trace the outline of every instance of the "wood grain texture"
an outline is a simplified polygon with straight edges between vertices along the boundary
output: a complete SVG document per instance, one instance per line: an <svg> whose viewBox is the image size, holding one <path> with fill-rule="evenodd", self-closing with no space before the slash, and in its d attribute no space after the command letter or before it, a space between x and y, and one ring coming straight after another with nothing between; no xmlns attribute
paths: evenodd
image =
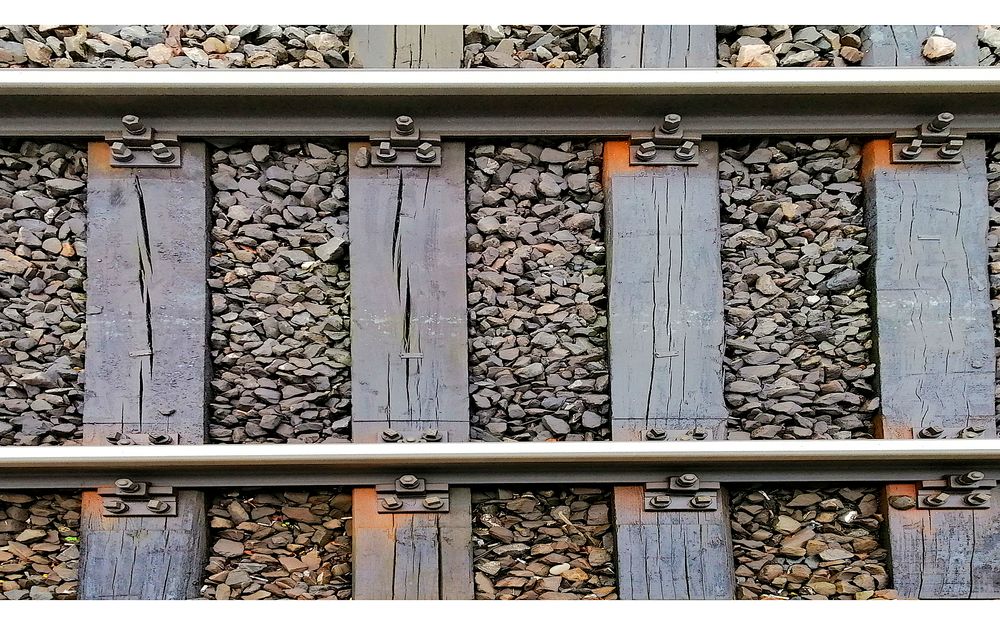
<svg viewBox="0 0 1000 625"><path fill-rule="evenodd" d="M464 144L445 143L442 167L359 167L352 161L349 184L352 207L351 236L352 296L351 300L353 424L370 422L404 431L417 424L444 428L449 422L462 425L451 440L468 440L469 407L465 256ZM401 358L403 353L420 353L421 358ZM351 144L352 157L364 144Z"/></svg>
<svg viewBox="0 0 1000 625"><path fill-rule="evenodd" d="M728 501L716 511L696 512L656 513L643 511L643 488L639 486L619 486L614 488L619 585L619 594L622 599L644 600L649 599L715 599L728 600L733 598L735 577L729 528Z"/></svg>
<svg viewBox="0 0 1000 625"><path fill-rule="evenodd" d="M890 161L891 144L887 139L867 143L862 157L866 210L871 248L875 250L873 276L876 289L877 342L879 353L883 427L888 438L906 438L910 429L930 426L961 427L993 424L995 367L987 263L986 236L988 217L984 143L977 140L966 141L961 165L893 165Z"/></svg>
<svg viewBox="0 0 1000 625"><path fill-rule="evenodd" d="M882 401L881 430L885 438L911 438L913 429L934 425L949 427L983 426L995 437L993 386L995 367L992 350L992 324L988 290L986 237L988 212L983 141L966 141L961 165L891 164L891 141L878 139L864 146L863 177L871 248L875 251L873 274L876 298L876 325ZM902 598L1000 598L1000 509L970 510L899 510L886 505L894 587ZM885 498L901 495L916 497L915 484L887 485ZM994 501L1000 496L1000 489L993 489Z"/></svg>
<svg viewBox="0 0 1000 625"><path fill-rule="evenodd" d="M723 301L718 193L718 147L714 142L702 142L699 165L691 167L630 166L627 141L605 143L604 170L608 217L609 329L613 440L644 440L645 431L654 426L670 429L705 428L709 439L725 438L727 412L723 397ZM707 512L653 513L644 511L642 486L617 486L614 493L619 589L621 599L733 599L735 584L727 496L721 491L719 510Z"/></svg>
<svg viewBox="0 0 1000 625"><path fill-rule="evenodd" d="M715 67L717 63L716 28L710 25L608 25L603 28L604 38L602 46L602 67L629 68Z"/></svg>
<svg viewBox="0 0 1000 625"><path fill-rule="evenodd" d="M352 66L368 68L398 68L405 69L428 68L461 68L464 41L463 36L463 27L459 25L369 25L365 26L353 26L349 46Z"/></svg>
<svg viewBox="0 0 1000 625"><path fill-rule="evenodd" d="M182 147L182 168L165 169L111 169L107 143L90 144L87 200L89 224L87 380L84 413L84 444L108 444L105 437L112 432L136 430L146 434L177 433L184 444L204 443L208 380L208 195L206 145L186 142ZM192 491L178 492L179 516L167 518L103 518L100 497L93 492L85 493L81 524L82 546L80 597L86 599L180 599L198 596L207 539L204 493Z"/></svg>
<svg viewBox="0 0 1000 625"><path fill-rule="evenodd" d="M931 25L899 25L885 26L873 25L865 28L863 32L863 50L865 54L861 65L870 66L978 66L979 47L976 26L942 26L944 35L957 43L956 53L949 59L937 62L928 61L921 54L922 45L935 28Z"/></svg>
<svg viewBox="0 0 1000 625"><path fill-rule="evenodd" d="M724 328L718 192L718 152L716 143L702 142L699 165L690 167L629 166L627 142L608 142L605 149L604 171L608 213L609 329L613 440L642 440L646 429L653 427L679 429L700 426L724 439L727 413L723 395L723 356Z"/></svg>
<svg viewBox="0 0 1000 625"><path fill-rule="evenodd" d="M354 442L381 442L380 434L387 426L404 433L435 429L448 434L448 442L469 441L468 364L465 258L465 149L463 143L444 143L441 167L359 167L352 157L367 144L352 144L350 170L352 294L352 389ZM354 599L473 599L471 497L469 488L451 488L449 513L378 514L375 489L355 489L353 499ZM403 353L420 354L420 358L400 358Z"/></svg>
<svg viewBox="0 0 1000 625"><path fill-rule="evenodd" d="M406 600L473 599L472 556L471 491L467 488L453 488L450 492L450 512L442 514L378 514L375 489L355 489L353 497L353 567L354 599L382 600L397 599Z"/></svg>

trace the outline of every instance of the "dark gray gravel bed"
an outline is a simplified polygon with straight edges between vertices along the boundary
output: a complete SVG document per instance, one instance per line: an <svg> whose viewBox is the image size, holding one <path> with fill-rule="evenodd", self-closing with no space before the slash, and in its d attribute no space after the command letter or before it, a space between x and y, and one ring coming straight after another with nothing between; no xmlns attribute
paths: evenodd
<svg viewBox="0 0 1000 625"><path fill-rule="evenodd" d="M212 181L216 192L213 213L211 274L210 279L213 319L211 340L214 375L210 437L213 442L308 443L350 438L350 353L347 197L347 157L345 149L318 143L258 144L216 151Z"/></svg>
<svg viewBox="0 0 1000 625"><path fill-rule="evenodd" d="M62 494L25 494L13 492L0 492L0 600L32 600L75 599L77 595L77 573L80 554L78 541L81 501L78 495Z"/></svg>
<svg viewBox="0 0 1000 625"><path fill-rule="evenodd" d="M463 67L470 68L482 67L495 68L551 68L598 67L602 34L602 26L514 25L501 26L481 25L464 26L465 42Z"/></svg>
<svg viewBox="0 0 1000 625"><path fill-rule="evenodd" d="M717 26L718 46L718 65L724 67L779 67L794 66L819 67L829 66L840 67L859 64L864 56L861 51L864 34L862 26L833 26L741 25L741 26Z"/></svg>
<svg viewBox="0 0 1000 625"><path fill-rule="evenodd" d="M986 150L987 156L988 199L991 207L987 244L989 255L990 291L995 337L995 346L998 362L997 384L995 388L997 425L1000 429L1000 141L987 142Z"/></svg>
<svg viewBox="0 0 1000 625"><path fill-rule="evenodd" d="M887 571L888 553L880 538L883 518L879 511L877 488L827 488L814 490L768 489L751 488L731 493L731 515L737 583L737 599L764 599L787 598L814 599L892 599L897 594L890 589Z"/></svg>
<svg viewBox="0 0 1000 625"><path fill-rule="evenodd" d="M473 531L475 599L565 600L570 599L617 599L616 588L617 581L614 556L614 537L609 523L610 491L592 488L577 488L568 490L488 491L473 493Z"/></svg>
<svg viewBox="0 0 1000 625"><path fill-rule="evenodd" d="M601 184L601 143L567 143L479 145L470 148L468 162L468 247L470 370L473 438L483 440L605 440L610 438L606 335L605 248L602 235L604 194Z"/></svg>
<svg viewBox="0 0 1000 625"><path fill-rule="evenodd" d="M0 25L0 67L119 68L339 68L348 66L348 44L351 32L351 26L211 25L132 26L38 25Z"/></svg>
<svg viewBox="0 0 1000 625"><path fill-rule="evenodd" d="M859 179L860 147L845 140L818 139L809 141L761 141L723 146L720 165L722 217L722 260L726 309L725 396L730 412L730 438L814 438L831 439L864 438L872 436L872 419L880 404L873 386L875 366L871 360L872 322L864 273L871 255L867 247Z"/></svg>
<svg viewBox="0 0 1000 625"><path fill-rule="evenodd" d="M0 140L0 445L58 445L81 438L83 395L83 368L85 349L86 214L85 209L87 155L84 149L70 145L19 140Z"/></svg>
<svg viewBox="0 0 1000 625"><path fill-rule="evenodd" d="M245 490L216 496L211 503L209 518L211 530L210 555L201 597L218 600L309 599L351 599L351 540L349 531L351 504L350 491L280 492L250 492Z"/></svg>

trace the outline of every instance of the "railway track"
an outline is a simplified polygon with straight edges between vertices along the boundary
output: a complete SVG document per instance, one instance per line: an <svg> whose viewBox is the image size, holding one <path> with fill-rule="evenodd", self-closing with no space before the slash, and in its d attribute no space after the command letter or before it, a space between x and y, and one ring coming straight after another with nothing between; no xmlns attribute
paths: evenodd
<svg viewBox="0 0 1000 625"><path fill-rule="evenodd" d="M996 478L1000 477L990 286L996 252L988 186L996 177L1000 76L986 68L714 69L715 50L679 59L644 58L651 37L689 39L692 29L606 27L604 52L615 68L564 72L373 69L331 72L5 70L0 77L0 150L2 238L4 376L20 414L1 414L0 481L0 597L73 596L84 598L333 598L384 599L551 598L692 599L760 598L999 598L1000 572ZM86 381L76 381L72 354L86 347ZM430 46L449 64L463 52ZM30 349L51 359L31 368Z"/></svg>

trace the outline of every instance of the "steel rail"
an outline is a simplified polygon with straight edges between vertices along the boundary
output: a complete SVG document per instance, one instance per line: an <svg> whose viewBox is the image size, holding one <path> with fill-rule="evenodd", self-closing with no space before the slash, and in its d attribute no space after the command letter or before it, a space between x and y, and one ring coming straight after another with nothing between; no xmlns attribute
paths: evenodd
<svg viewBox="0 0 1000 625"><path fill-rule="evenodd" d="M647 131L667 112L681 113L684 130L711 136L775 134L800 135L879 135L913 127L945 109L956 115L955 128L979 134L1000 132L1000 72L990 68L787 68L747 70L699 69L460 70L146 70L54 69L0 70L0 135L27 136L96 137L118 130L121 115L138 114L158 129L188 137L222 138L248 136L305 137L362 137L385 132L398 114L411 115L421 130L454 138L484 136L587 136L616 137Z"/></svg>
<svg viewBox="0 0 1000 625"><path fill-rule="evenodd" d="M0 449L0 489L50 489L93 488L123 477L194 488L321 485L364 486L390 482L406 472L453 485L502 484L620 484L658 481L681 472L695 472L704 479L725 482L816 482L873 483L938 479L945 474L975 470L985 471L988 477L1000 477L1000 440L858 440L850 441L757 441L375 444L150 446L134 447L8 447Z"/></svg>

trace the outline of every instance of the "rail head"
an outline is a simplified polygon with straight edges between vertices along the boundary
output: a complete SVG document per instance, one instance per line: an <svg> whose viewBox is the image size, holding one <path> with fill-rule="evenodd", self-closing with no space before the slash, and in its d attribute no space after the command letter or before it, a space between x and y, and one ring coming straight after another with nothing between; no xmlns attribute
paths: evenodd
<svg viewBox="0 0 1000 625"><path fill-rule="evenodd" d="M823 481L868 482L926 479L952 471L979 470L994 473L1000 470L1000 440L856 440L848 441L765 441L619 442L387 444L156 446L130 447L6 447L0 455L0 489L31 488L91 488L121 477L148 478L188 487L298 485L340 485L366 486L393 480L403 473L419 473L454 485L547 483L606 484L636 483L657 480L676 471L694 471L708 479L727 482L792 482Z"/></svg>

